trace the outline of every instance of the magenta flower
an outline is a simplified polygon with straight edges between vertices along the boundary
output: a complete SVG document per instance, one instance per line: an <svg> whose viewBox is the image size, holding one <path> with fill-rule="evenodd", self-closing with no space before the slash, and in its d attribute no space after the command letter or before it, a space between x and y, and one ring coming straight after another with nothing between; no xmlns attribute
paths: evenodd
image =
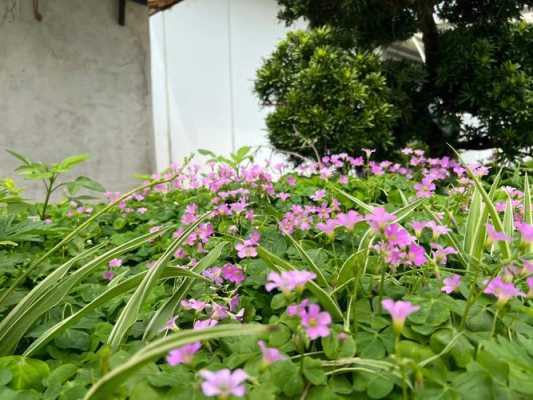
<svg viewBox="0 0 533 400"><path fill-rule="evenodd" d="M533 225L524 223L517 223L516 226L519 232L521 233L523 241L529 243L533 243Z"/></svg>
<svg viewBox="0 0 533 400"><path fill-rule="evenodd" d="M421 198L427 198L431 197L436 189L436 185L432 182L432 177L428 176L427 176L423 178L422 182L418 183L414 185L414 189L416 190L416 197Z"/></svg>
<svg viewBox="0 0 533 400"><path fill-rule="evenodd" d="M433 240L435 240L441 236L442 235L449 233L450 229L447 226L438 224L434 221L429 221L426 223L426 227L431 229L433 234Z"/></svg>
<svg viewBox="0 0 533 400"><path fill-rule="evenodd" d="M359 222L363 220L363 218L360 214L353 210L351 210L347 212L349 213L341 213L337 214L336 220L337 224L345 227L348 231L352 231L354 226Z"/></svg>
<svg viewBox="0 0 533 400"><path fill-rule="evenodd" d="M497 301L498 305L502 306L508 302L512 297L525 296L525 294L518 289L514 284L504 282L501 277L498 276L490 281L487 285L483 292L487 294L491 294L497 297Z"/></svg>
<svg viewBox="0 0 533 400"><path fill-rule="evenodd" d="M177 330L178 328L176 321L178 317L179 316L175 316L170 319L166 321L164 326L162 329L162 331L170 331Z"/></svg>
<svg viewBox="0 0 533 400"><path fill-rule="evenodd" d="M371 213L366 216L366 220L370 225L376 232L382 232L387 224L395 220L397 218L392 214L388 213L383 207L378 207L373 209Z"/></svg>
<svg viewBox="0 0 533 400"><path fill-rule="evenodd" d="M110 281L112 280L114 276L114 272L110 270L108 270L104 272L103 275L104 280Z"/></svg>
<svg viewBox="0 0 533 400"><path fill-rule="evenodd" d="M533 298L533 277L529 277L527 280L528 290L528 298Z"/></svg>
<svg viewBox="0 0 533 400"><path fill-rule="evenodd" d="M260 235L258 231L253 231L249 238L236 245L235 247L238 252L238 256L241 258L253 257L257 256L257 251L256 247L260 239Z"/></svg>
<svg viewBox="0 0 533 400"><path fill-rule="evenodd" d="M449 294L455 291L459 287L461 280L461 276L457 274L454 274L449 277L445 278L443 281L443 286L441 289L441 291L446 293Z"/></svg>
<svg viewBox="0 0 533 400"><path fill-rule="evenodd" d="M223 265L222 272L223 278L230 282L237 284L239 284L245 280L245 275L243 270L237 266L233 264L227 264Z"/></svg>
<svg viewBox="0 0 533 400"><path fill-rule="evenodd" d="M319 337L325 337L329 336L330 332L329 327L332 321L331 317L329 313L324 311L321 312L320 307L315 304L310 304L300 315L301 319L301 323L310 339L313 340Z"/></svg>
<svg viewBox="0 0 533 400"><path fill-rule="evenodd" d="M512 240L512 238L504 233L505 232L496 231L493 225L488 223L484 226L486 226L487 234L490 242L497 241L506 241L508 242Z"/></svg>
<svg viewBox="0 0 533 400"><path fill-rule="evenodd" d="M383 308L388 311L392 318L393 322L393 327L397 335L399 335L403 329L404 324L407 317L411 314L419 310L421 306L415 305L408 301L395 301L391 299L383 299L382 304Z"/></svg>
<svg viewBox="0 0 533 400"><path fill-rule="evenodd" d="M287 315L292 317L293 316L301 316L304 312L309 303L309 299L305 299L301 302L302 303L289 305L287 309Z"/></svg>
<svg viewBox="0 0 533 400"><path fill-rule="evenodd" d="M318 190L312 195L309 197L314 201L319 201L325 197L326 193L326 191L322 189Z"/></svg>
<svg viewBox="0 0 533 400"><path fill-rule="evenodd" d="M216 285L221 285L223 282L222 272L222 268L218 267L212 267L202 272L202 275L211 280Z"/></svg>
<svg viewBox="0 0 533 400"><path fill-rule="evenodd" d="M177 348L170 351L166 358L167 362L170 366L174 366L180 364L187 364L191 363L194 355L201 347L201 342L194 342Z"/></svg>
<svg viewBox="0 0 533 400"><path fill-rule="evenodd" d="M196 330L204 329L213 327L217 325L219 321L211 319L206 319L208 320L200 320L196 321L193 325L193 329Z"/></svg>
<svg viewBox="0 0 533 400"><path fill-rule="evenodd" d="M407 254L407 258L409 262L416 266L420 266L425 264L426 262L425 250L423 246L414 243L409 246L409 250Z"/></svg>
<svg viewBox="0 0 533 400"><path fill-rule="evenodd" d="M325 233L329 237L333 236L335 230L338 225L338 224L337 220L333 219L327 219L325 223L319 222L316 226L321 232Z"/></svg>
<svg viewBox="0 0 533 400"><path fill-rule="evenodd" d="M421 236L423 229L427 227L428 221L414 221L410 224L414 231L416 236L419 237Z"/></svg>
<svg viewBox="0 0 533 400"><path fill-rule="evenodd" d="M181 306L186 310L193 310L198 312L201 311L206 308L207 304L206 302L198 300L193 299L187 300L185 299L181 301Z"/></svg>
<svg viewBox="0 0 533 400"><path fill-rule="evenodd" d="M287 294L288 293L295 289L302 290L306 283L316 278L316 274L312 272L300 270L295 270L293 271L284 271L280 273L274 272L269 273L267 278L267 282L264 288L269 292L276 288Z"/></svg>
<svg viewBox="0 0 533 400"><path fill-rule="evenodd" d="M228 369L223 369L216 372L205 370L201 370L199 373L204 380L201 386L203 392L205 396L212 397L217 396L221 399L227 399L232 395L238 397L242 397L246 394L246 389L243 383L249 377L244 370L240 369L235 370L233 373Z"/></svg>
<svg viewBox="0 0 533 400"><path fill-rule="evenodd" d="M386 226L384 230L384 234L388 242L392 245L396 245L402 247L406 246L412 243L413 239L409 233L403 228L398 224L392 224Z"/></svg>
<svg viewBox="0 0 533 400"><path fill-rule="evenodd" d="M457 251L452 247L444 247L438 244L434 243L430 244L434 250L433 254L436 263L441 265L445 265L447 261L447 256L453 254L457 254Z"/></svg>
<svg viewBox="0 0 533 400"><path fill-rule="evenodd" d="M267 347L265 342L263 340L259 340L258 345L262 353L262 357L264 365L269 365L273 363L274 362L282 360L286 358L279 350L275 348L271 348Z"/></svg>
<svg viewBox="0 0 533 400"><path fill-rule="evenodd" d="M112 268L116 267L120 267L121 266L123 262L122 259L116 258L114 258L109 261L108 266Z"/></svg>
<svg viewBox="0 0 533 400"><path fill-rule="evenodd" d="M226 307L222 305L216 304L218 303L213 303L212 306L212 313L210 318L213 320L222 320L228 317L228 311Z"/></svg>

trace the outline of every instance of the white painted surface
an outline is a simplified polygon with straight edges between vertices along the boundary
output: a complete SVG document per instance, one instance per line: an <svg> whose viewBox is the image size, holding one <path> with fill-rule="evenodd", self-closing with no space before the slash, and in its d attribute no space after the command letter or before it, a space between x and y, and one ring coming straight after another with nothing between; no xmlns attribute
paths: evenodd
<svg viewBox="0 0 533 400"><path fill-rule="evenodd" d="M221 154L226 154L244 145L258 146L267 144L264 122L266 111L259 106L257 97L252 92L255 73L262 62L275 48L277 42L284 37L287 30L284 24L277 20L278 6L276 0L188 0L150 18L152 53L152 64L153 106L158 168L162 169L170 162L177 161L200 148L205 148Z"/></svg>

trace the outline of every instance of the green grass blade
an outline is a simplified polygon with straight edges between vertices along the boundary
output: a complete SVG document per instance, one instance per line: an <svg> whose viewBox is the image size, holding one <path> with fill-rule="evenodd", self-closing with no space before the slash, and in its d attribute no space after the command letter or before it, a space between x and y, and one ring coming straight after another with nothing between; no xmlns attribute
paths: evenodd
<svg viewBox="0 0 533 400"><path fill-rule="evenodd" d="M369 213L374 209L374 207L370 205L355 197L341 189L337 188L335 185L331 184L327 185L340 195L351 201L366 212Z"/></svg>
<svg viewBox="0 0 533 400"><path fill-rule="evenodd" d="M167 299L163 305L158 309L146 328L143 337L143 341L150 340L159 333L169 319L173 317L176 309L189 290L193 283L193 280L185 278L173 295ZM227 244L227 242L221 242L197 263L191 270L193 273L199 274L212 265L220 258L223 249Z"/></svg>
<svg viewBox="0 0 533 400"><path fill-rule="evenodd" d="M323 289L313 281L307 283L307 289L316 296L319 302L322 306L325 309L330 313L333 319L338 320L343 320L343 315L341 309L333 298ZM298 269L288 262L282 259L262 246L258 246L257 250L260 257L263 260L273 269L277 272L289 271Z"/></svg>
<svg viewBox="0 0 533 400"><path fill-rule="evenodd" d="M148 363L153 362L166 355L170 350L190 343L226 337L230 337L254 335L262 335L268 333L272 328L268 326L253 324L226 324L210 328L199 330L184 330L168 336L151 343L136 353L127 361L118 367L112 370L105 375L92 386L84 398L84 400L106 400L114 398L112 394L115 389L134 373Z"/></svg>
<svg viewBox="0 0 533 400"><path fill-rule="evenodd" d="M486 192L480 179L475 175L467 164L462 161L461 156L454 150L470 178L473 180L476 187L479 191L490 216L494 226L497 231L502 232L504 231L504 229L502 221L489 194ZM511 260L511 251L509 243L505 241L500 242L500 247L504 260Z"/></svg>
<svg viewBox="0 0 533 400"><path fill-rule="evenodd" d="M136 188L126 193L116 200L95 213L84 222L78 226L44 254L30 264L26 270L13 282L11 286L3 291L0 295L0 309L4 306L7 299L17 286L23 282L33 269L34 269L38 266L52 254L75 238L79 233L90 225L96 219L110 210L115 206L132 195L159 184L169 182L175 178L178 175L176 174L171 177L151 182ZM187 161L182 168L186 166L188 162Z"/></svg>
<svg viewBox="0 0 533 400"><path fill-rule="evenodd" d="M144 271L136 275L128 278L114 286L111 287L101 294L91 302L67 318L61 321L49 329L37 338L25 351L23 355L28 357L32 357L58 335L73 325L88 314L97 308L107 303L116 297L126 293L136 287L148 272ZM182 271L169 268L163 272L162 278L182 276L190 276Z"/></svg>
<svg viewBox="0 0 533 400"><path fill-rule="evenodd" d="M73 287L94 270L104 263L113 258L117 257L138 247L147 241L152 239L157 235L161 234L162 230L156 233L148 233L124 243L106 252L87 263L60 281L53 283L51 287L39 297L27 304L25 308L20 310L9 319L9 323L2 332L0 330L0 355L4 355L12 353L20 340L36 321L45 313L53 307L60 303Z"/></svg>
<svg viewBox="0 0 533 400"><path fill-rule="evenodd" d="M524 223L528 224L533 225L533 210L531 192L529 182L528 174L526 173L524 177L524 198L523 202L524 212ZM530 254L533 253L533 243L529 243L526 250L526 254Z"/></svg>
<svg viewBox="0 0 533 400"><path fill-rule="evenodd" d="M142 305L155 285L163 269L164 264L171 258L176 250L188 237L210 214L210 212L200 217L193 223L188 226L180 236L173 240L169 247L165 251L155 264L149 271L141 283L128 301L126 305L122 310L108 338L108 342L113 349L117 349L120 345L128 330L136 321Z"/></svg>
<svg viewBox="0 0 533 400"><path fill-rule="evenodd" d="M289 238L294 246L300 254L303 259L307 262L310 268L317 276L317 283L324 288L329 290L331 288L325 277L320 269L309 255L297 241L289 233L284 234Z"/></svg>
<svg viewBox="0 0 533 400"><path fill-rule="evenodd" d="M504 228L503 232L507 235L511 237L512 237L514 230L514 222L513 207L511 198L508 194L506 201L506 207L504 212L503 221Z"/></svg>

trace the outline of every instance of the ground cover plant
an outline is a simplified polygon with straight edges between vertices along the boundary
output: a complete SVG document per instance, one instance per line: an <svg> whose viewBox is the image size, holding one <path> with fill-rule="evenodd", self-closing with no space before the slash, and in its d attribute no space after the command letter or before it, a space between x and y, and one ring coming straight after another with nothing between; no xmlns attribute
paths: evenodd
<svg viewBox="0 0 533 400"><path fill-rule="evenodd" d="M9 179L0 186L0 287L0 399L354 399L528 399L533 397L533 319L531 300L533 289L533 217L530 186L526 171L499 173L478 165L466 165L451 157L427 158L421 150L403 149L404 163L373 162L371 149L356 155L331 155L290 168L284 164L255 165L247 147L226 159L202 151L210 160L202 166L189 159L145 180L142 186L127 193L106 192L108 202L88 205L81 198L47 206L26 204ZM40 213L46 214L44 220L27 218Z"/></svg>

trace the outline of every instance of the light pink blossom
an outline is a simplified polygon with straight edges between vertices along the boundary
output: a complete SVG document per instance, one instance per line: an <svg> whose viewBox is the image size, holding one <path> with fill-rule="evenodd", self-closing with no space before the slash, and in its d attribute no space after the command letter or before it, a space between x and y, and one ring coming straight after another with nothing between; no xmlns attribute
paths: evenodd
<svg viewBox="0 0 533 400"><path fill-rule="evenodd" d="M180 364L187 364L191 363L194 355L201 347L201 342L195 342L193 343L187 344L175 349L171 350L167 356L166 360L170 366L174 366Z"/></svg>
<svg viewBox="0 0 533 400"><path fill-rule="evenodd" d="M455 291L456 291L460 284L461 280L461 276L457 274L453 274L453 275L443 279L443 286L441 289L441 291L446 293L449 294Z"/></svg>
<svg viewBox="0 0 533 400"><path fill-rule="evenodd" d="M227 399L231 396L242 397L246 394L246 389L243 383L247 380L248 376L244 370L238 369L233 372L228 369L224 369L214 372L206 370L201 370L199 373L204 380L201 386L204 395L210 397L218 396L221 399Z"/></svg>

